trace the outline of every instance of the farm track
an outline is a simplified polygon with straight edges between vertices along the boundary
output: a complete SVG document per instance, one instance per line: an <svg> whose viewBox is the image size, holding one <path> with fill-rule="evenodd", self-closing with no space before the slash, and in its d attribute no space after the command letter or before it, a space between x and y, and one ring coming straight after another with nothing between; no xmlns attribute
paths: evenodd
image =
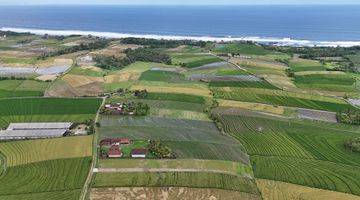
<svg viewBox="0 0 360 200"><path fill-rule="evenodd" d="M81 200L85 200L88 193L93 176L93 169L96 167L97 163L97 149L98 131L97 129L93 137L93 148L92 163L87 177L84 185L79 199ZM94 122L95 123L99 122L100 110L104 105L106 100L105 96L103 99L102 97L102 102L96 114L96 116Z"/></svg>
<svg viewBox="0 0 360 200"><path fill-rule="evenodd" d="M184 169L164 168L94 168L93 171L95 173L129 173L144 172L148 172L152 173L157 172L161 173L166 172L200 172L215 173L226 174L236 176L244 176L244 175L240 175L236 173L231 172L222 170L218 170L200 169ZM245 175L246 176L250 178L253 178L249 175Z"/></svg>

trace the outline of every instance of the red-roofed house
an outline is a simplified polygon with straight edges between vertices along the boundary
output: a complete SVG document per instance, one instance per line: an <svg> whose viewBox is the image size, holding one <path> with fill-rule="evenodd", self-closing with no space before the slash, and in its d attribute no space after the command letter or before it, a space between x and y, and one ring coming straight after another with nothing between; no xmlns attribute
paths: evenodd
<svg viewBox="0 0 360 200"><path fill-rule="evenodd" d="M108 151L108 157L111 158L120 158L122 155L122 153L119 146L117 145L112 145Z"/></svg>
<svg viewBox="0 0 360 200"><path fill-rule="evenodd" d="M148 153L148 150L143 148L138 148L140 149L133 149L131 153L131 157L134 158L145 158L147 153Z"/></svg>

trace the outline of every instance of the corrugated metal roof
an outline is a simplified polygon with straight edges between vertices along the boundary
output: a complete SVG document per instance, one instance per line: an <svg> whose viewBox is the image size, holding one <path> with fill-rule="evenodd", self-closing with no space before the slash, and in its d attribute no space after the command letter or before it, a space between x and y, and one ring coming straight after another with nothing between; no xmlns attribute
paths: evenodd
<svg viewBox="0 0 360 200"><path fill-rule="evenodd" d="M43 129L47 130L52 129L68 129L71 127L72 123L70 122L66 122L62 123L12 123L8 126L7 130L31 130L38 129L36 130Z"/></svg>
<svg viewBox="0 0 360 200"><path fill-rule="evenodd" d="M0 131L0 140L3 139L15 139L34 138L42 138L57 137L61 137L66 133L67 129L58 129L54 130L6 130Z"/></svg>

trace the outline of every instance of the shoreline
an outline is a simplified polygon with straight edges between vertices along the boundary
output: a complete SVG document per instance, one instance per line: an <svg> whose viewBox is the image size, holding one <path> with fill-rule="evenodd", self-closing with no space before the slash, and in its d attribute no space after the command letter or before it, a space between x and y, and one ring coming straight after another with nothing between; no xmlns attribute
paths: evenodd
<svg viewBox="0 0 360 200"><path fill-rule="evenodd" d="M80 30L56 30L44 29L22 28L5 27L1 27L0 31L8 31L20 33L31 33L37 35L46 35L44 34L61 36L80 35L84 36L89 35L107 38L114 38L118 39L131 37L138 38L154 39L175 40L187 40L202 41L223 42L246 41L250 41L258 43L279 46L309 47L347 47L360 46L360 41L317 41L305 40L286 38L272 38L250 37L222 37L200 36L190 36L168 35L144 34L133 34L110 32L84 31Z"/></svg>

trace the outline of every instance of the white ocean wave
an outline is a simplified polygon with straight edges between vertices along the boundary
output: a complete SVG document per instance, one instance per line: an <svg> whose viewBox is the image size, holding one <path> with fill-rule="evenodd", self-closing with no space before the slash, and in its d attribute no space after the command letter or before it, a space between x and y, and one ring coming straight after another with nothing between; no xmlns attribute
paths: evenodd
<svg viewBox="0 0 360 200"><path fill-rule="evenodd" d="M360 46L360 41L322 41L300 40L288 38L273 38L251 37L222 37L200 36L186 36L166 35L144 34L132 34L109 32L81 31L82 30L50 30L40 29L20 28L2 27L0 30L3 31L9 31L21 33L25 33L28 32L33 34L42 35L46 34L51 35L61 35L65 36L74 35L90 35L99 37L112 38L125 38L129 37L154 39L177 40L184 40L207 41L220 42L243 41L251 41L260 43L271 44L281 46L306 46L313 47L311 46L328 47L338 47L336 46L345 47Z"/></svg>

